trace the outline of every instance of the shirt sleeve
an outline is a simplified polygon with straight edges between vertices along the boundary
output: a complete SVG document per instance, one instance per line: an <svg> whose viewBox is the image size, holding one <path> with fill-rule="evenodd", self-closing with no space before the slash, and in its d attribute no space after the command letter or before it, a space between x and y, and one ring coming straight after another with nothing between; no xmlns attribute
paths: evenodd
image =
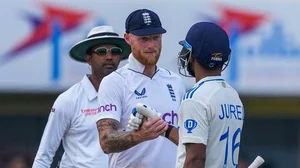
<svg viewBox="0 0 300 168"><path fill-rule="evenodd" d="M124 88L124 83L120 77L113 74L111 74L104 78L101 82L98 92L98 103L99 105L98 110L97 121L101 119L110 118L110 119L114 119L120 122L122 111L122 104Z"/></svg>
<svg viewBox="0 0 300 168"><path fill-rule="evenodd" d="M200 143L205 145L207 144L209 127L208 118L207 116L208 108L206 108L204 104L201 103L191 99L187 99L182 102L179 112L180 118L181 119L180 126L179 136L180 138L182 143Z"/></svg>
<svg viewBox="0 0 300 168"><path fill-rule="evenodd" d="M55 102L52 108L48 118L48 121L44 130L44 132L41 140L40 145L35 158L34 160L33 167L31 168L50 168L51 164L52 164L53 158L57 150L66 131L70 125L71 117L70 115L73 109L71 104L64 100L59 96Z"/></svg>

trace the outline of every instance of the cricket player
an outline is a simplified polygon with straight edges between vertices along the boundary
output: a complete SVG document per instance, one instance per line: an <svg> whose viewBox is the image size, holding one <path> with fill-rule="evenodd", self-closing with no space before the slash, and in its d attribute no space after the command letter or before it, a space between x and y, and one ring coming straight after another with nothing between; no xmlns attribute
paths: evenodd
<svg viewBox="0 0 300 168"><path fill-rule="evenodd" d="M185 40L180 42L183 48L179 55L179 72L185 76L191 76L196 78L196 85L186 93L179 110L179 137L175 134L178 128L173 127L169 136L174 137L175 141L171 139L176 145L176 139L179 139L177 154L177 161L176 168L236 168L238 164L239 148L244 116L244 108L238 94L221 76L221 71L227 67L231 51L229 47L229 40L225 31L215 24L206 22L201 22L193 25L188 32ZM138 130L141 123L130 118L129 126L135 130Z"/></svg>
<svg viewBox="0 0 300 168"><path fill-rule="evenodd" d="M177 127L178 117L177 113L182 99L185 92L184 84L180 76L168 70L161 68L156 65L161 53L162 43L162 34L167 32L162 26L159 16L153 11L146 9L140 9L133 12L127 17L125 25L127 30L124 36L125 40L131 47L132 52L128 60L128 64L107 76L102 81L98 93L98 98L101 110L98 116L97 126L99 131L100 140L100 144L104 152L109 154L109 168L174 168L176 160L176 152L177 146L167 139L166 137L160 136L175 126ZM137 103L144 103L160 111L162 115L162 119L157 117L150 120L145 120L138 131L134 131L126 129L132 111Z"/></svg>
<svg viewBox="0 0 300 168"><path fill-rule="evenodd" d="M179 143L177 153L177 161L176 168L237 168L238 162L240 139L243 125L244 113L243 105L236 90L229 85L221 76L221 72L227 67L231 51L229 44L229 39L227 33L221 28L213 23L205 22L200 22L193 25L188 32L184 41L179 42L183 48L179 55L180 71L181 74L195 77L196 83L193 88L186 93L179 110Z"/></svg>
<svg viewBox="0 0 300 168"><path fill-rule="evenodd" d="M51 110L42 138L40 145L33 164L33 168L50 168L55 154L61 142L63 143L64 152L60 164L60 168L108 168L108 156L104 154L99 144L99 138L96 123L96 116L99 112L103 112L103 108L98 106L97 96L98 97L97 91L103 77L117 69L119 63L122 58L127 58L130 53L130 47L123 38L116 33L111 26L99 26L94 28L88 33L87 38L79 42L72 47L69 54L72 59L79 62L88 63L91 68L91 74L85 75L81 81L74 85L66 91L58 96Z"/></svg>

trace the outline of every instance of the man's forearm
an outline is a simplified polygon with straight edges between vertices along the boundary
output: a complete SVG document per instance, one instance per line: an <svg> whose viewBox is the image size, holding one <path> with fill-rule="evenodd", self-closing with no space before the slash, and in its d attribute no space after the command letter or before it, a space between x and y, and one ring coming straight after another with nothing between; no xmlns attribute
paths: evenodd
<svg viewBox="0 0 300 168"><path fill-rule="evenodd" d="M191 161L186 161L184 165L184 168L204 168L205 166L205 162L201 160L195 160Z"/></svg>
<svg viewBox="0 0 300 168"><path fill-rule="evenodd" d="M138 143L142 142L142 138L140 138L139 134L134 131L130 132L122 132L118 131L119 126L119 122L117 120L111 119L104 119L97 122L97 127L100 134L100 144L105 154L111 153L120 152L130 148L138 144Z"/></svg>
<svg viewBox="0 0 300 168"><path fill-rule="evenodd" d="M178 130L176 127L172 127L168 134L168 136L166 133L166 138L167 138L176 145L178 145L179 141L179 137Z"/></svg>
<svg viewBox="0 0 300 168"><path fill-rule="evenodd" d="M206 145L202 144L186 143L185 144L186 156L184 166L184 168L203 168L205 167L206 155Z"/></svg>
<svg viewBox="0 0 300 168"><path fill-rule="evenodd" d="M139 136L135 136L134 132L125 132L113 131L109 131L111 132L106 132L103 137L104 143L106 147L107 150L106 153L111 153L120 152L128 149L136 145L141 142L140 138L136 138Z"/></svg>

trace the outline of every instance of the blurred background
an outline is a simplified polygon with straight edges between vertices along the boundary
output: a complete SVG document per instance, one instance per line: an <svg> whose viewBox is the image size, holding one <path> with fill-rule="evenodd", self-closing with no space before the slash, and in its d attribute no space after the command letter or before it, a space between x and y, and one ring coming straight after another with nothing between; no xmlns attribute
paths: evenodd
<svg viewBox="0 0 300 168"><path fill-rule="evenodd" d="M300 122L300 35L298 18L300 1L266 0L223 1L197 0L153 0L149 1L129 0L72 0L11 0L0 2L0 18L1 22L0 41L1 46L0 55L0 168L28 168L32 165L51 107L58 95L74 84L80 81L85 73L89 73L88 65L75 62L69 58L68 51L72 45L85 38L90 29L96 26L106 24L111 25L123 36L125 20L129 13L139 8L147 8L156 12L160 17L163 25L168 31L163 38L163 48L159 65L177 73L177 53L181 50L178 41L184 39L186 33L191 25L199 21L215 22L224 28L230 36L232 52L231 62L223 74L227 81L240 92L245 109L245 116L240 149L240 168L246 167L260 154L266 161L262 168L300 168ZM194 85L194 79L184 78L187 90ZM55 166L63 151L61 146L55 157L53 167ZM126 60L119 65L124 66Z"/></svg>

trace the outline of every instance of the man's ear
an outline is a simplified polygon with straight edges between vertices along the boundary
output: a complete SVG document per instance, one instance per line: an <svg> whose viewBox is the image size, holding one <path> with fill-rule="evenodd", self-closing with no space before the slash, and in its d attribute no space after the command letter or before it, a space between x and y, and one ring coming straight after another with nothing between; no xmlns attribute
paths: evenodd
<svg viewBox="0 0 300 168"><path fill-rule="evenodd" d="M126 33L124 33L124 40L125 40L127 44L131 45L131 41L130 34Z"/></svg>
<svg viewBox="0 0 300 168"><path fill-rule="evenodd" d="M92 57L91 55L87 55L84 57L86 61L89 65L91 65L91 61Z"/></svg>
<svg viewBox="0 0 300 168"><path fill-rule="evenodd" d="M194 57L191 55L190 54L189 62L192 63L195 61L195 57Z"/></svg>

